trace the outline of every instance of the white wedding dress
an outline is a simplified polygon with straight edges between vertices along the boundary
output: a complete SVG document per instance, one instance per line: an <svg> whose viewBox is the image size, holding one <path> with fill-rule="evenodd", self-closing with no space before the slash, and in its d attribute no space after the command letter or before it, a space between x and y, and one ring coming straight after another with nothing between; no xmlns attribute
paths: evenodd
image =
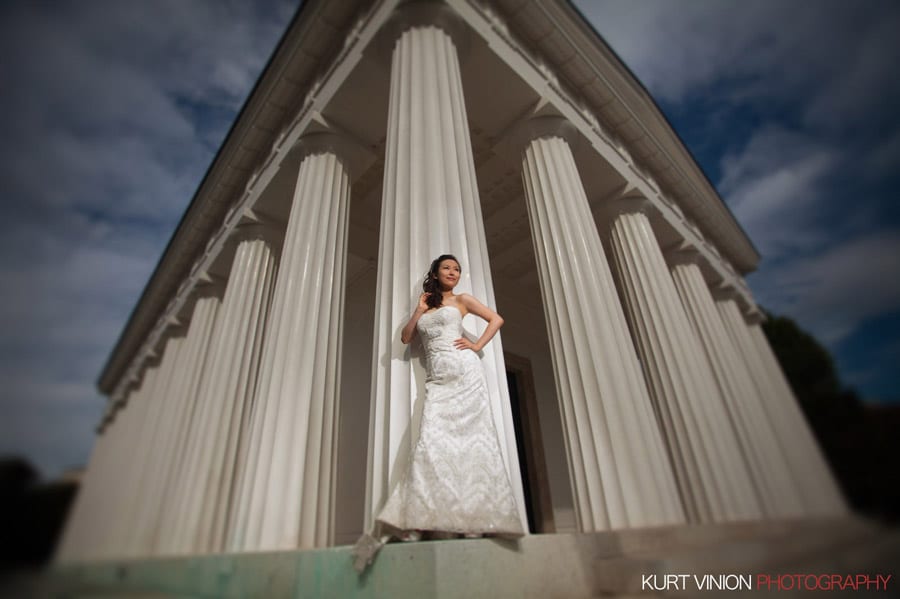
<svg viewBox="0 0 900 599"><path fill-rule="evenodd" d="M504 466L497 431L493 421L484 371L476 352L454 348L453 342L462 336L462 314L456 307L446 305L423 314L416 324L424 346L426 359L425 399L419 437L406 468L376 519L376 531L362 536L354 549L356 570L363 571L382 545L393 536L405 539L418 537L416 531L439 531L474 534L478 533L522 535L523 531L508 475Z"/></svg>

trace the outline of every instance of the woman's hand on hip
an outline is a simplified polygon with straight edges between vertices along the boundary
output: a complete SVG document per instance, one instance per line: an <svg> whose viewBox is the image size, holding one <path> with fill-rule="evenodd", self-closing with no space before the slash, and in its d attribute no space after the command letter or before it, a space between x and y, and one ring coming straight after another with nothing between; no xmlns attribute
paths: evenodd
<svg viewBox="0 0 900 599"><path fill-rule="evenodd" d="M473 351L477 353L481 349L477 347L478 346L466 338L459 338L454 341L454 347L459 350L463 350L468 349Z"/></svg>

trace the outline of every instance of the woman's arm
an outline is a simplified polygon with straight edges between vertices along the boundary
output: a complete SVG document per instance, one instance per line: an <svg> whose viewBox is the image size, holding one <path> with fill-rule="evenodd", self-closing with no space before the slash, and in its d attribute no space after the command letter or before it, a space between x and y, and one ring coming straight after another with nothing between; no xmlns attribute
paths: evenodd
<svg viewBox="0 0 900 599"><path fill-rule="evenodd" d="M428 308L426 301L426 298L431 294L427 293L424 293L420 295L417 307L410 319L401 332L401 342L408 345L415 337L417 332L416 328L416 324L420 316L426 312Z"/></svg>
<svg viewBox="0 0 900 599"><path fill-rule="evenodd" d="M474 344L465 337L456 340L454 344L457 349L471 349L476 352L480 351L493 337L501 327L504 322L503 318L497 313L484 305L472 296L468 294L460 294L456 300L460 302L467 308L468 312L473 313L487 321L488 325L480 338Z"/></svg>

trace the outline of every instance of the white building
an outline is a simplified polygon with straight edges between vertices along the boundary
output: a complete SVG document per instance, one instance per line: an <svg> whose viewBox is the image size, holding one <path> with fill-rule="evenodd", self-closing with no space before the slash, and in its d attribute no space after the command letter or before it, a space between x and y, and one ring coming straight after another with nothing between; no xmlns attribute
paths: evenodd
<svg viewBox="0 0 900 599"><path fill-rule="evenodd" d="M111 399L58 557L60 564L171 555L321 548L353 544L384 500L395 470L415 441L423 384L419 356L398 340L431 259L444 252L456 253L464 268L460 287L500 311L507 323L483 355L508 468L532 533L572 533L840 515L847 509L758 324L762 317L744 280L761 257L642 85L566 0L453 0L402 4L396 0L307 0L292 22L196 193L100 377L99 386ZM464 322L475 335L480 324Z"/></svg>

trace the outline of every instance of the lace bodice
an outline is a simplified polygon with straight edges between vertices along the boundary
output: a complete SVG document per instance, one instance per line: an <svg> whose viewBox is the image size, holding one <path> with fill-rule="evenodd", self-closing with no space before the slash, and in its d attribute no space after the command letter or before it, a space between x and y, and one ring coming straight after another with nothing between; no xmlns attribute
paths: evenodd
<svg viewBox="0 0 900 599"><path fill-rule="evenodd" d="M462 336L462 314L458 308L448 305L443 305L433 311L427 312L421 315L416 325L421 337L427 354L437 351L454 350L453 342Z"/></svg>

